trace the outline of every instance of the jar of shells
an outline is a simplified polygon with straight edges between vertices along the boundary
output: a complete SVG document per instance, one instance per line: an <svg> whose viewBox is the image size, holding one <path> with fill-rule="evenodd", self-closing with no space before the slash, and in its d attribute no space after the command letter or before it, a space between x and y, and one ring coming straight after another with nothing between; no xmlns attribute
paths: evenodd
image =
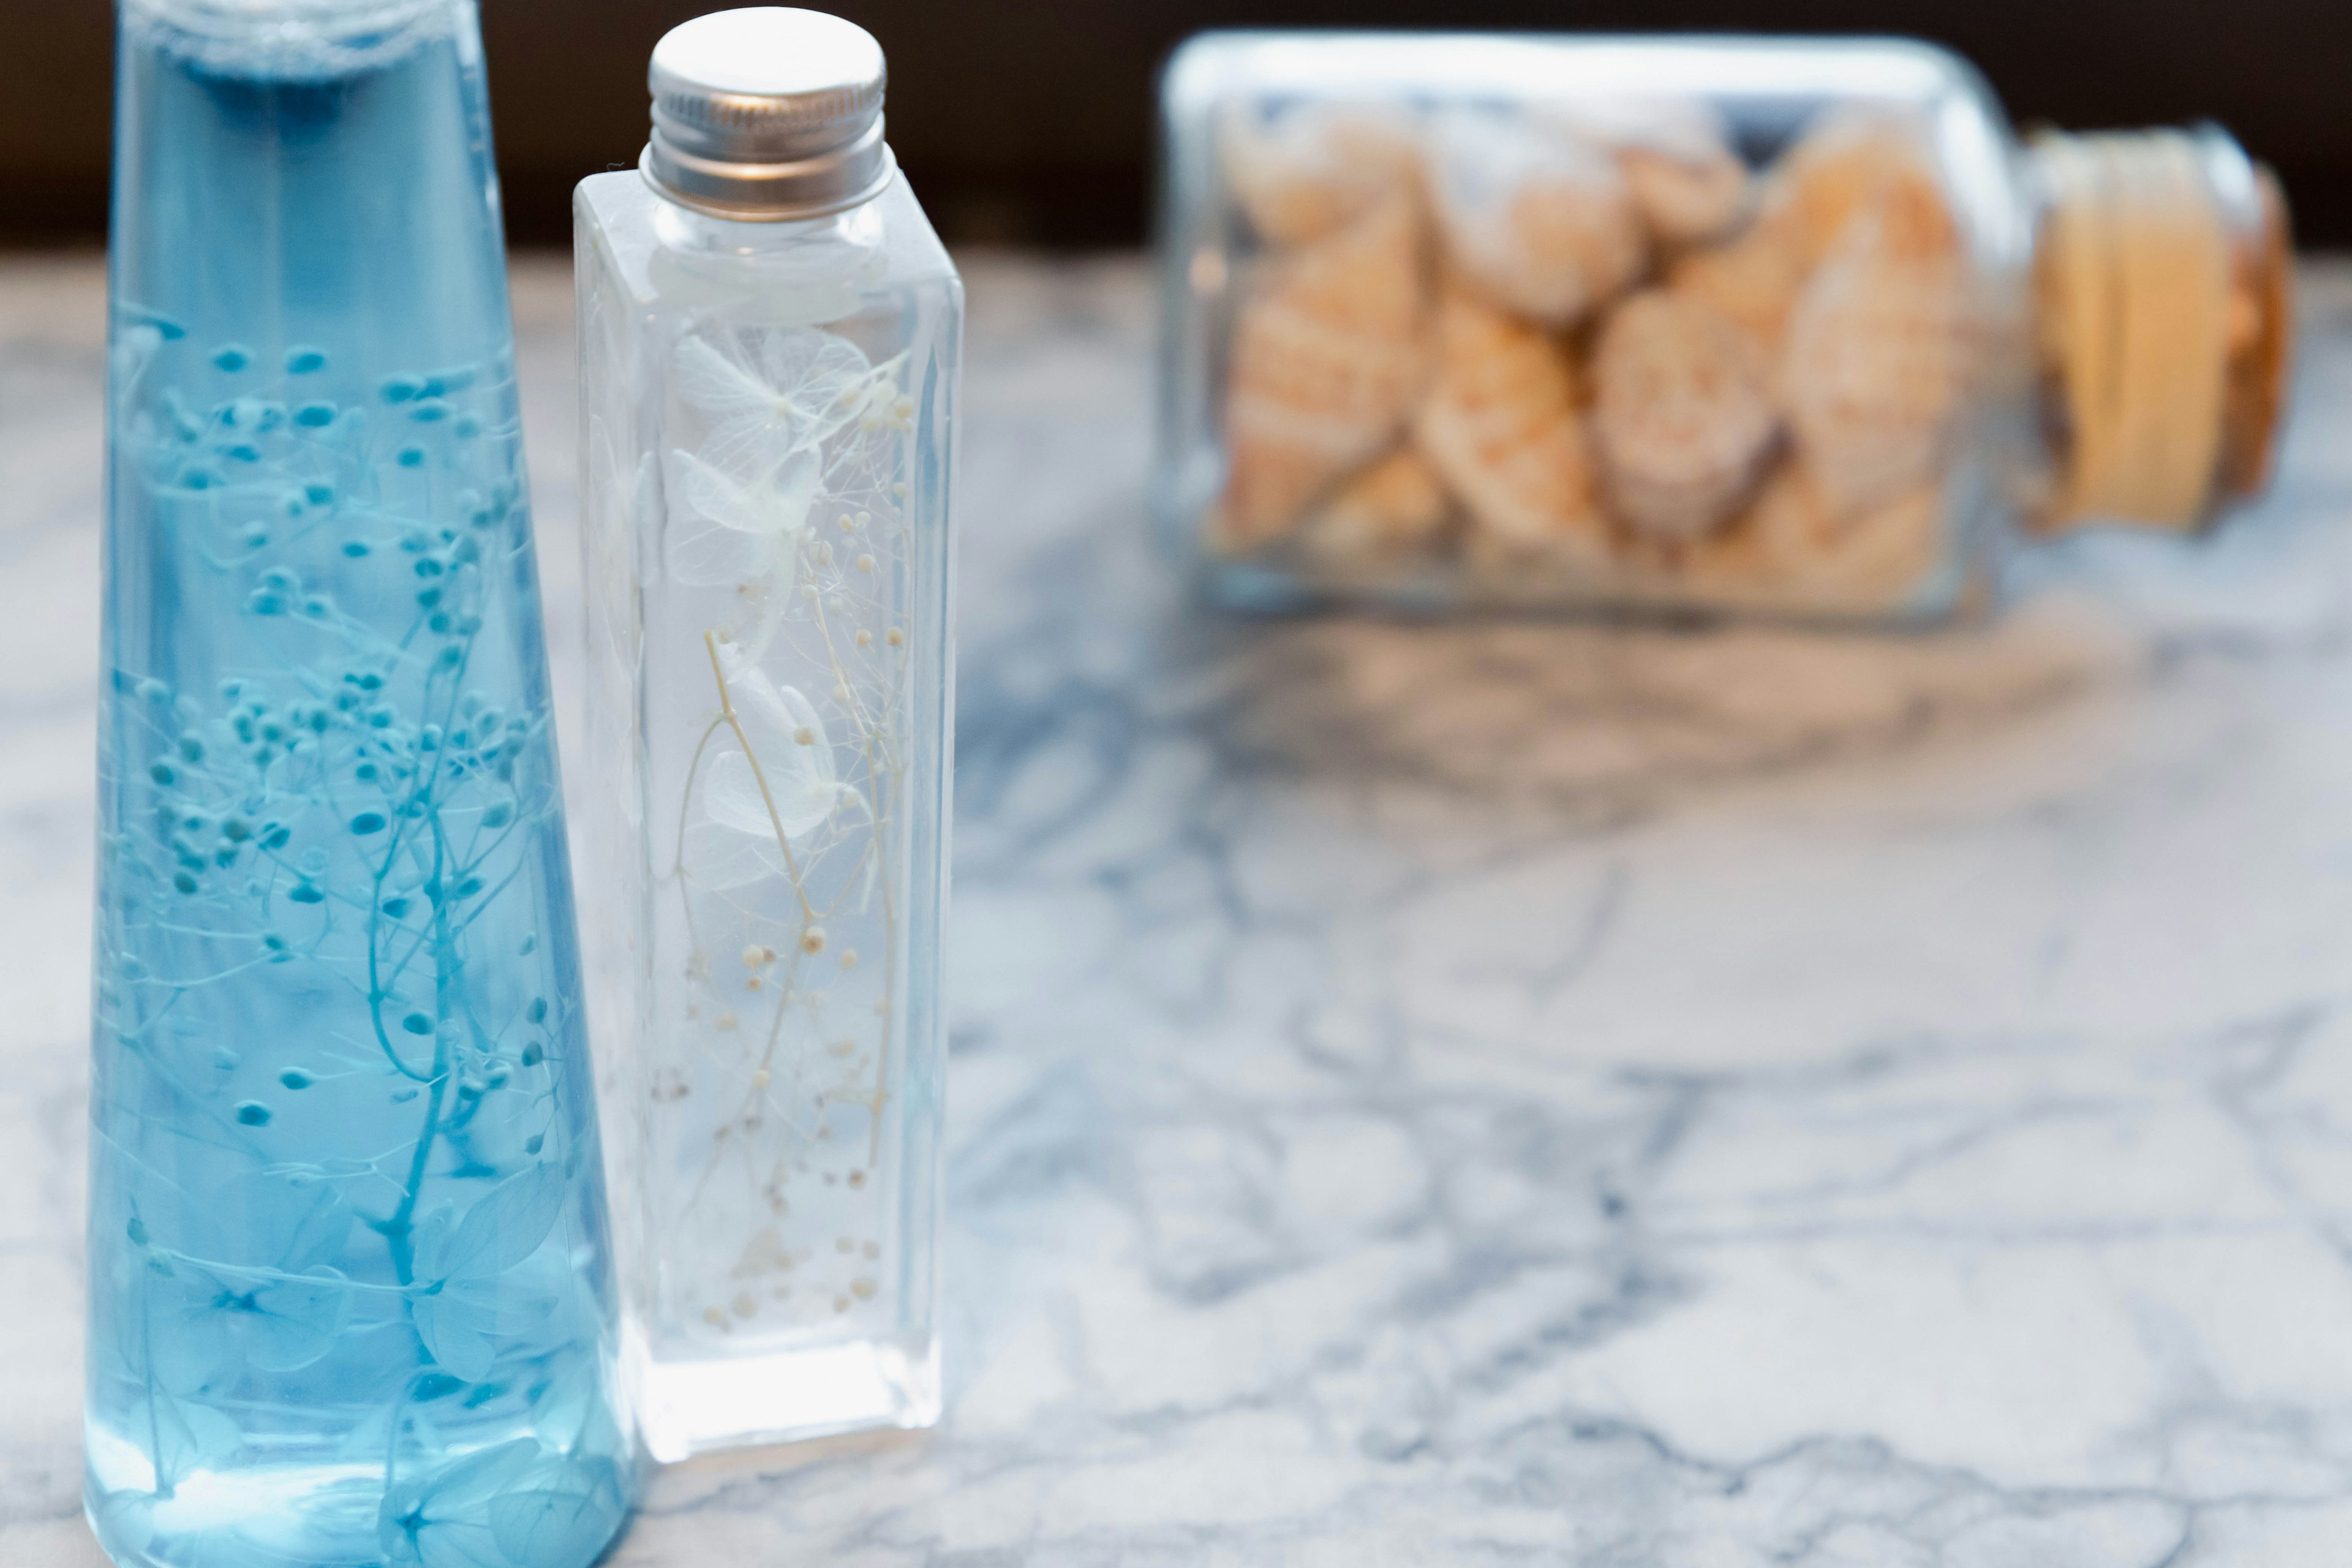
<svg viewBox="0 0 2352 1568"><path fill-rule="evenodd" d="M2275 439L2292 325L2286 215L2274 181L2217 127L2016 140L1982 80L1957 57L1915 42L1251 33L1202 35L1181 48L1164 76L1160 521L1220 604L1254 609L1351 601L1399 608L1656 606L1883 623L1935 621L1978 602L2004 542L2097 523L2194 532L2262 486Z"/></svg>

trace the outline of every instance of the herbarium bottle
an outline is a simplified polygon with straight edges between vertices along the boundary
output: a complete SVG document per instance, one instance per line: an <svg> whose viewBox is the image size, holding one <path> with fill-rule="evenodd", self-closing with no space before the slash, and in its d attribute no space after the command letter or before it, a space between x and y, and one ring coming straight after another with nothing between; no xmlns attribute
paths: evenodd
<svg viewBox="0 0 2352 1568"><path fill-rule="evenodd" d="M938 1231L943 1057L940 958L946 869L952 665L949 510L962 302L960 279L883 142L884 59L873 37L845 21L806 10L764 7L708 15L666 35L652 55L653 132L639 169L585 180L576 198L591 688L589 941L628 1299L626 1342L656 1457L863 1426L929 1425L938 1415Z"/></svg>
<svg viewBox="0 0 2352 1568"><path fill-rule="evenodd" d="M2274 184L2218 128L2014 141L1981 79L1956 57L1906 41L1223 33L1188 43L1165 75L1164 345L1158 515L1220 602L1266 608L1336 600L1411 608L1653 605L1879 622L1934 620L1975 599L2003 540L2105 522L2189 532L2262 486L2275 437L2291 324L2285 214Z"/></svg>
<svg viewBox="0 0 2352 1568"><path fill-rule="evenodd" d="M585 1568L617 1530L633 1489L604 1194L530 523L480 47L472 0L122 0L120 15L99 779L86 1503L100 1542L125 1568L366 1563Z"/></svg>

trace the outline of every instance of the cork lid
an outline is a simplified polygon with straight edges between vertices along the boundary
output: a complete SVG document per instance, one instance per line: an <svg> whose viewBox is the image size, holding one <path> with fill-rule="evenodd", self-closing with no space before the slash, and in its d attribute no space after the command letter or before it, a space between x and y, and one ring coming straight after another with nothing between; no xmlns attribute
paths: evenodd
<svg viewBox="0 0 2352 1568"><path fill-rule="evenodd" d="M2096 522L2118 522L2187 533L2202 529L2231 502L2258 492L2266 482L2281 422L2292 336L2291 248L2284 202L2274 179L2216 126L2188 130L2042 137L2032 149L2046 203L2035 264L2039 350L2057 474L2039 526L2050 531Z"/></svg>
<svg viewBox="0 0 2352 1568"><path fill-rule="evenodd" d="M2266 487L2273 465L2290 374L2294 326L2291 222L2284 194L2273 174L2265 166L2252 167L2253 210L2250 243L2240 246L2233 288L2252 319L2243 324L2243 348L2231 357L2224 414L2222 501L2253 496Z"/></svg>

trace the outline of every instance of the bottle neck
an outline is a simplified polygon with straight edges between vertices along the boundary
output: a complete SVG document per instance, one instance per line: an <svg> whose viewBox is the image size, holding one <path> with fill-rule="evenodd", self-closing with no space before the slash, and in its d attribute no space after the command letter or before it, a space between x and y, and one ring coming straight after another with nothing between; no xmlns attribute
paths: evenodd
<svg viewBox="0 0 2352 1568"><path fill-rule="evenodd" d="M686 255L757 262L764 258L783 258L840 249L863 250L879 244L881 225L876 201L815 217L778 221L750 221L716 216L674 200L657 184L651 185L657 198L652 217L656 239L667 249Z"/></svg>
<svg viewBox="0 0 2352 1568"><path fill-rule="evenodd" d="M471 0L120 0L118 15L124 41L146 42L228 77L312 83L384 68L430 39L455 34L468 65L479 62L478 26Z"/></svg>
<svg viewBox="0 0 2352 1568"><path fill-rule="evenodd" d="M837 318L855 311L859 289L875 282L886 267L887 230L881 199L823 216L780 221L751 222L718 216L670 200L655 184L651 226L656 245L648 263L655 284L667 297L710 305L757 298L764 311L814 322Z"/></svg>
<svg viewBox="0 0 2352 1568"><path fill-rule="evenodd" d="M2259 489L2266 476L2283 392L2290 322L2285 212L2274 182L2218 129L2042 137L2031 155L2043 205L2035 264L2039 353L2058 473L2039 526L2055 531L2103 521L2181 532L2197 531L2228 502Z"/></svg>

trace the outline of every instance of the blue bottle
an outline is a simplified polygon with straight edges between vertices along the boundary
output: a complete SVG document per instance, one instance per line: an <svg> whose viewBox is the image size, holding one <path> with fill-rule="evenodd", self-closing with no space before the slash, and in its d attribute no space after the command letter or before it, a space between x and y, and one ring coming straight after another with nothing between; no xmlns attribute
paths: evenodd
<svg viewBox="0 0 2352 1568"><path fill-rule="evenodd" d="M86 1501L117 1563L216 1568L579 1568L595 1558L626 1513L634 1471L616 1384L614 1293L532 548L478 33L472 0L121 0L112 259L110 463L100 709Z"/></svg>

